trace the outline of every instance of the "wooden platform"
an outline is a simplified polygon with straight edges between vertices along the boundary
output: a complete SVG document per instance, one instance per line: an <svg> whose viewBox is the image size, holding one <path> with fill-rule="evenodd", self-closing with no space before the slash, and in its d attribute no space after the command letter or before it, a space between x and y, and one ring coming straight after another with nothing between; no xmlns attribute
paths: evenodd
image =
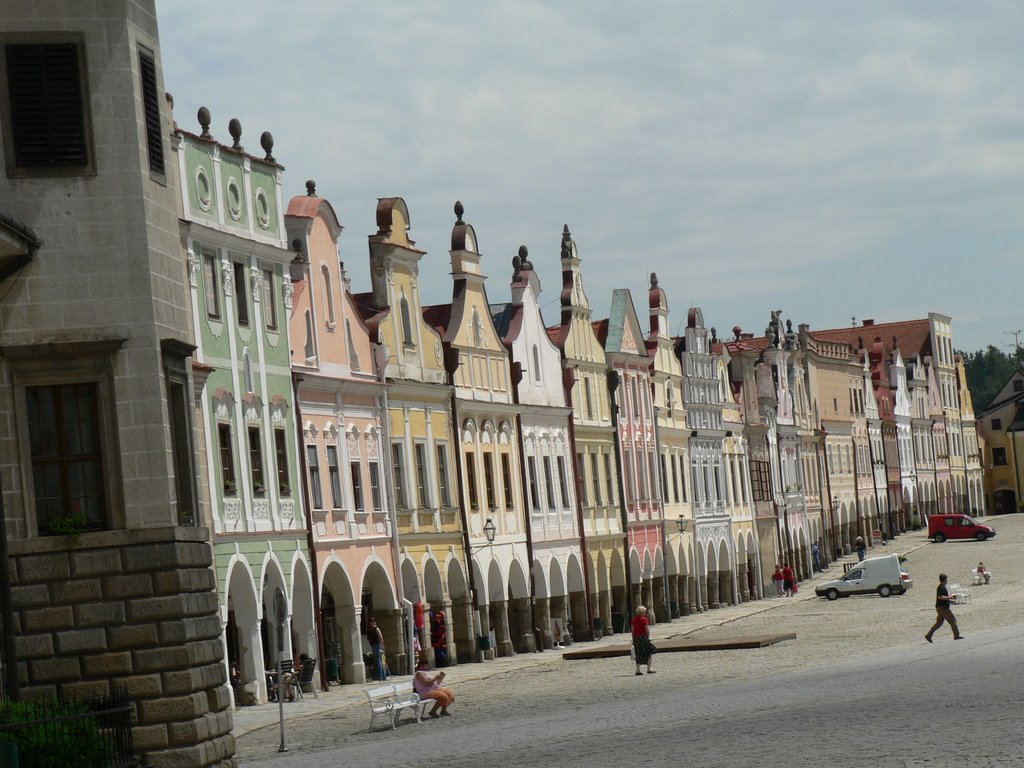
<svg viewBox="0 0 1024 768"><path fill-rule="evenodd" d="M796 639L796 633L781 633L722 637L718 638L662 640L655 642L657 653L686 652L759 648L775 644L783 641ZM631 645L615 642L615 644L602 645L564 652L563 659L570 660L604 658L628 656Z"/></svg>

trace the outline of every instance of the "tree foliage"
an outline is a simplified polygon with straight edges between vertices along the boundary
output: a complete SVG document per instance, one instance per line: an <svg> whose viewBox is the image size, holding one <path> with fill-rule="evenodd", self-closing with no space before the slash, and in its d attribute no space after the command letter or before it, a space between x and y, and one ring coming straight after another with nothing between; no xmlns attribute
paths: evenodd
<svg viewBox="0 0 1024 768"><path fill-rule="evenodd" d="M976 413L985 410L998 392L1007 381L1014 371L1024 360L1024 348L1017 347L1013 352L1007 353L990 344L986 349L973 352L961 352L964 359L968 385Z"/></svg>

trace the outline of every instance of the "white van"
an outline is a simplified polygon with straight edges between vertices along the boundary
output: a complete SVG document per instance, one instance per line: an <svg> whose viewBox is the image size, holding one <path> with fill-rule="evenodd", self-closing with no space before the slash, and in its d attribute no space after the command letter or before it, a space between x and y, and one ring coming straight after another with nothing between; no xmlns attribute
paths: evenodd
<svg viewBox="0 0 1024 768"><path fill-rule="evenodd" d="M897 554L868 558L853 565L843 578L825 582L815 587L816 595L832 600L853 595L876 593L884 598L894 594L902 594L913 585L913 580L903 567Z"/></svg>

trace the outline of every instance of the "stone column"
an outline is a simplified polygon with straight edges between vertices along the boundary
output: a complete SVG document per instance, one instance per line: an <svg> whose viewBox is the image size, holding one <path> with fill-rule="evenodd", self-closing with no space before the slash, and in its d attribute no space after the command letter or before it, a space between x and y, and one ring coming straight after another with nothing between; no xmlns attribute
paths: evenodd
<svg viewBox="0 0 1024 768"><path fill-rule="evenodd" d="M612 635L618 630L613 626L612 613L612 594L610 590L605 590L599 593L600 610L600 614L602 618L602 633L605 635Z"/></svg>
<svg viewBox="0 0 1024 768"><path fill-rule="evenodd" d="M685 574L678 575L678 591L680 602L680 612L682 616L687 616L691 614L692 608L690 598L690 577Z"/></svg>
<svg viewBox="0 0 1024 768"><path fill-rule="evenodd" d="M572 641L587 641L592 639L587 618L586 605L586 596L585 591L581 591L570 593L569 598L573 624Z"/></svg>
<svg viewBox="0 0 1024 768"><path fill-rule="evenodd" d="M542 640L542 647L550 650L553 646L553 642L551 628L551 611L550 600L547 598L536 598L536 617Z"/></svg>
<svg viewBox="0 0 1024 768"><path fill-rule="evenodd" d="M490 603L490 614L495 633L496 645L494 651L497 656L501 657L515 655L515 650L510 636L508 616L508 606L506 601Z"/></svg>
<svg viewBox="0 0 1024 768"><path fill-rule="evenodd" d="M712 609L717 609L721 607L719 595L719 573L716 571L709 571L705 582L707 590L707 606Z"/></svg>
<svg viewBox="0 0 1024 768"><path fill-rule="evenodd" d="M667 597L665 580L663 576L657 576L651 580L652 604L656 607L661 622L670 622L672 617L670 607L666 606Z"/></svg>
<svg viewBox="0 0 1024 768"><path fill-rule="evenodd" d="M511 599L510 610L514 612L515 618L514 625L517 636L511 638L516 652L529 653L536 652L536 640L532 630L530 602L528 597Z"/></svg>
<svg viewBox="0 0 1024 768"><path fill-rule="evenodd" d="M398 608L385 611L381 623L382 634L385 640L384 645L388 667L392 675L408 675L408 652L404 630L404 619L402 610Z"/></svg>
<svg viewBox="0 0 1024 768"><path fill-rule="evenodd" d="M339 638L343 632L347 634L347 641L342 641L344 659L341 664L343 681L347 683L362 684L367 680L365 664L363 660L363 635L360 629L360 623L362 612L362 606L343 606L337 608L337 614L339 618L344 617L344 621L339 621Z"/></svg>

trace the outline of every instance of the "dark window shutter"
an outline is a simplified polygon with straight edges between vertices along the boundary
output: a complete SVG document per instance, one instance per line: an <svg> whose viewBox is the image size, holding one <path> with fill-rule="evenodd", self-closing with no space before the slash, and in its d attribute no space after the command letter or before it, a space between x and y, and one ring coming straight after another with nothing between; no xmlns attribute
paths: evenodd
<svg viewBox="0 0 1024 768"><path fill-rule="evenodd" d="M146 138L150 170L156 173L165 174L164 157L155 63L153 58L140 50L139 56L142 97L145 118Z"/></svg>
<svg viewBox="0 0 1024 768"><path fill-rule="evenodd" d="M18 167L76 167L88 165L88 155L80 64L79 45L72 43L47 44L7 44L6 59L10 97L11 123L15 162Z"/></svg>

